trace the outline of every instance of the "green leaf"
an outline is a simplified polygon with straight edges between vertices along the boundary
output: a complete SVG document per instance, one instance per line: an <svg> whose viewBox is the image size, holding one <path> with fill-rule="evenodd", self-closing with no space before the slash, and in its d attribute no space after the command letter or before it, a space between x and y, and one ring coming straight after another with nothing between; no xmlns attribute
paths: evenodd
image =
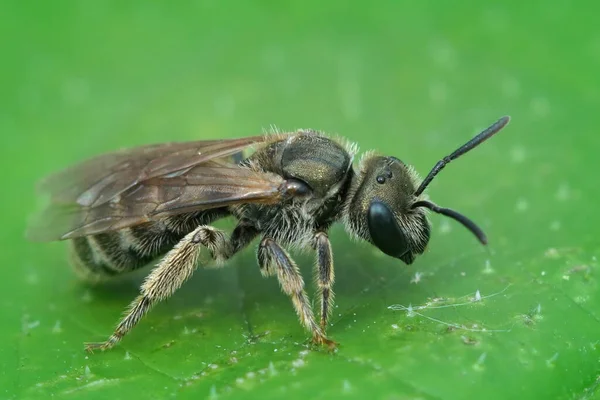
<svg viewBox="0 0 600 400"><path fill-rule="evenodd" d="M5 2L1 5L3 52L0 80L0 158L4 170L1 262L0 399L85 398L144 399L335 398L431 399L497 398L590 399L598 396L599 368L600 297L598 285L599 222L597 173L600 48L594 3L585 8L570 3L509 1L499 5L428 2L323 3L312 0L294 3L211 1L162 5L145 2L76 4ZM328 334L341 345L335 353L310 347L291 305L274 280L261 278L252 249L241 254L222 269L202 269L170 300L157 306L113 351L86 355L82 342L106 339L126 306L136 295L146 269L109 285L91 288L79 283L70 269L64 243L36 244L23 239L27 218L42 204L33 191L35 181L50 172L84 158L122 147L165 141L234 137L256 134L273 124L285 130L308 127L342 135L362 146L396 156L425 174L436 162L505 113L513 120L499 135L444 169L427 191L439 205L456 209L481 224L491 241L487 249L481 247L467 230L440 215L432 215L433 229L429 250L410 267L383 255L369 245L351 242L340 225L331 231L336 270L336 304ZM312 296L312 254L295 254Z"/></svg>

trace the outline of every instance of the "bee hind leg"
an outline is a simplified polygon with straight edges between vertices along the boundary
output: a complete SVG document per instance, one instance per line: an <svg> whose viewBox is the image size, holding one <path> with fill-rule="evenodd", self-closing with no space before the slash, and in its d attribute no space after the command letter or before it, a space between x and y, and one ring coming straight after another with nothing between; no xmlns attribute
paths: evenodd
<svg viewBox="0 0 600 400"><path fill-rule="evenodd" d="M313 342L330 346L335 346L334 342L326 338L325 334L321 328L316 322L308 297L304 289L304 281L295 263L284 249L279 246L272 238L264 237L260 243L257 256L259 265L261 269L261 273L265 276L277 275L278 280L284 293L291 297L292 302L301 323L313 335Z"/></svg>
<svg viewBox="0 0 600 400"><path fill-rule="evenodd" d="M90 352L94 350L108 350L116 344L128 333L155 304L171 296L193 273L196 268L202 247L206 247L210 252L213 258L219 260L224 260L230 257L238 250L251 241L254 234L252 231L236 229L230 242L226 237L225 233L210 226L200 226L186 236L170 251L166 255L153 271L147 277L141 287L141 293L130 305L125 314L124 318L120 321L112 335L104 342L85 344L85 349Z"/></svg>

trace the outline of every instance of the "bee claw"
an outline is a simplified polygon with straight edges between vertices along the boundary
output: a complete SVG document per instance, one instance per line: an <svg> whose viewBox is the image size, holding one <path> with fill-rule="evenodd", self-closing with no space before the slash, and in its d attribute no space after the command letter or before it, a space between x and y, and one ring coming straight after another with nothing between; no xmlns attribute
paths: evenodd
<svg viewBox="0 0 600 400"><path fill-rule="evenodd" d="M84 347L85 351L91 354L93 354L95 350L99 350L103 352L111 347L110 343L106 342L87 342L89 343L84 343Z"/></svg>
<svg viewBox="0 0 600 400"><path fill-rule="evenodd" d="M325 337L326 336L314 336L312 340L312 344L319 346L327 346L328 350L330 351L334 351L337 349L338 343Z"/></svg>

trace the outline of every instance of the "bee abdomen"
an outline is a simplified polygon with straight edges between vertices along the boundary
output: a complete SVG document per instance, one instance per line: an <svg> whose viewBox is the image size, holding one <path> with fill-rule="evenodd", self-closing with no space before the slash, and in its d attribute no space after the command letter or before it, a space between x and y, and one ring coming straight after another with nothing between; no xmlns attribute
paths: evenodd
<svg viewBox="0 0 600 400"><path fill-rule="evenodd" d="M197 226L211 222L216 219L226 215L227 211L218 209L208 212L196 213L173 217L160 221L147 223L129 228L85 237L76 238L71 241L71 262L77 274L85 280L93 282L105 280L117 275L135 270L144 266L168 251L188 233L194 230Z"/></svg>
<svg viewBox="0 0 600 400"><path fill-rule="evenodd" d="M93 281L104 280L116 275L135 270L148 264L155 258L169 250L182 237L172 232L164 231L159 234L148 232L136 235L134 229L128 228L123 230L86 237L77 238L72 241L71 253L72 263L77 273L84 279Z"/></svg>

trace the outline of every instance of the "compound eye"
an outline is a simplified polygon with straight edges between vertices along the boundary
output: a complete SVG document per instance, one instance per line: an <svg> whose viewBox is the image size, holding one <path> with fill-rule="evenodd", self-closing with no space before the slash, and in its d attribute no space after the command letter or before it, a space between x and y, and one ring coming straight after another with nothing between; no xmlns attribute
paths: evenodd
<svg viewBox="0 0 600 400"><path fill-rule="evenodd" d="M398 224L390 208L384 203L378 200L374 200L369 207L367 214L367 220L370 236L374 245L380 249L383 253L396 258L402 258L409 250L408 242L406 236Z"/></svg>

